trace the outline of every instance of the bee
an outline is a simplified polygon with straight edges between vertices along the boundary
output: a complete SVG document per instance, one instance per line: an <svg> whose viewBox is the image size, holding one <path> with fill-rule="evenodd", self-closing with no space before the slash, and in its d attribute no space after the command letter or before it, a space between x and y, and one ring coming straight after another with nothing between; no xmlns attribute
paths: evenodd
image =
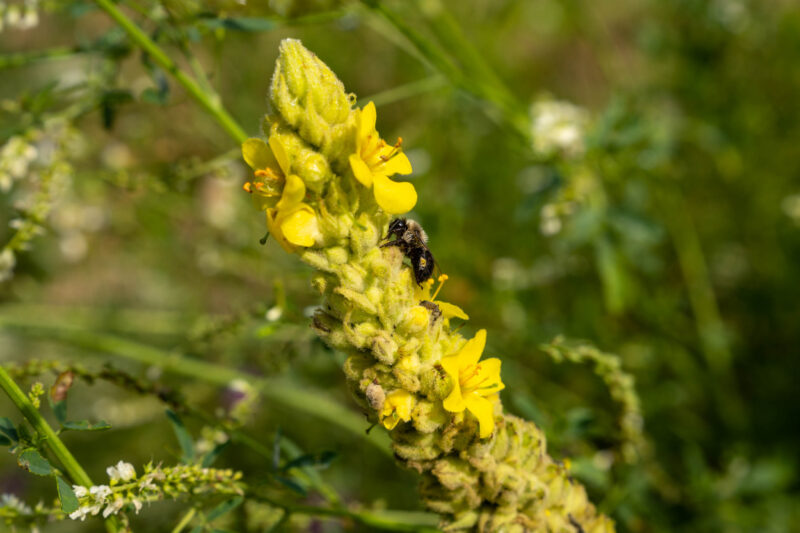
<svg viewBox="0 0 800 533"><path fill-rule="evenodd" d="M391 222L384 240L389 239L393 236L396 238L380 246L397 246L411 262L416 282L420 285L432 277L435 266L435 261L427 245L428 237L419 223L410 219L398 218Z"/></svg>

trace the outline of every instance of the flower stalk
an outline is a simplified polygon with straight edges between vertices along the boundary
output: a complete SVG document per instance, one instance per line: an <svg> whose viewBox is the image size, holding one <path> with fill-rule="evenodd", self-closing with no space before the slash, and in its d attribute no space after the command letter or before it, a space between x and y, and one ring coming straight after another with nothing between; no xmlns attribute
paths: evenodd
<svg viewBox="0 0 800 533"><path fill-rule="evenodd" d="M322 295L323 304L314 315L312 327L325 342L349 355L343 368L352 394L369 418L389 430L395 458L421 474L420 493L428 508L442 515L441 527L447 531L559 531L612 532L614 524L589 502L584 488L570 478L568 468L547 455L544 434L533 424L504 412L498 393L503 387L499 358L481 359L487 337L484 329L468 341L450 323L469 319L460 308L430 295L431 280L420 285L400 246L383 246L390 219L411 209L418 199L412 183L389 181L388 175L410 173L410 161L398 159L402 145L384 143L376 133L374 105L352 109L355 99L322 61L295 40L287 39L281 45L270 94L272 110L264 122L268 141L248 140L244 146L245 160L253 167L254 177L280 175L286 178L268 186L247 185L257 207L265 211L271 232L285 248L316 269L311 285ZM395 184L388 201L375 188L387 185L386 180ZM288 220L299 204L309 216ZM303 196L299 192L289 175L303 181ZM277 228L269 222L283 216L286 223ZM258 145L262 151L255 158L249 148ZM293 195L293 203L282 201L286 195ZM296 235L313 236L301 242Z"/></svg>

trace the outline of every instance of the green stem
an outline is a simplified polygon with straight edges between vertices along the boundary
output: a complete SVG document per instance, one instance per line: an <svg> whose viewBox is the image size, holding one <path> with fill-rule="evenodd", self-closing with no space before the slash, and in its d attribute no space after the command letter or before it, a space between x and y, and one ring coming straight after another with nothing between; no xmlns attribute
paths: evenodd
<svg viewBox="0 0 800 533"><path fill-rule="evenodd" d="M151 56L158 65L174 77L201 106L213 116L233 139L238 143L242 143L248 136L242 128L228 113L222 106L219 99L209 94L191 77L179 68L175 62L167 56L160 46L151 39L132 21L113 4L111 0L96 0L97 4L128 34L135 43Z"/></svg>
<svg viewBox="0 0 800 533"><path fill-rule="evenodd" d="M407 511L353 511L342 508L331 508L289 504L277 501L260 494L251 494L252 498L283 509L288 515L295 514L308 516L348 518L360 524L381 530L392 531L410 531L427 533L440 531L435 527L438 522L438 517L430 513Z"/></svg>
<svg viewBox="0 0 800 533"><path fill-rule="evenodd" d="M44 324L40 321L28 321L16 317L0 316L0 328L10 329L26 335L64 342L92 351L121 357L161 369L165 372L227 387L233 380L243 380L248 382L261 393L263 397L293 410L322 419L372 444L386 456L393 457L388 436L383 432L371 432L369 436L365 435L366 424L365 420L326 395L317 393L281 378L261 378L217 364L191 359L179 353L167 352L157 348L118 337L71 328L60 327L56 324Z"/></svg>
<svg viewBox="0 0 800 533"><path fill-rule="evenodd" d="M174 528L171 533L181 533L189 524L194 517L196 513L196 508L192 508L186 512L178 524Z"/></svg>
<svg viewBox="0 0 800 533"><path fill-rule="evenodd" d="M58 436L20 388L13 380L4 367L0 366L0 386L40 436L45 444L57 459L74 482L88 488L93 486L93 482L85 471ZM112 533L118 531L118 522L113 516L105 520L106 530Z"/></svg>

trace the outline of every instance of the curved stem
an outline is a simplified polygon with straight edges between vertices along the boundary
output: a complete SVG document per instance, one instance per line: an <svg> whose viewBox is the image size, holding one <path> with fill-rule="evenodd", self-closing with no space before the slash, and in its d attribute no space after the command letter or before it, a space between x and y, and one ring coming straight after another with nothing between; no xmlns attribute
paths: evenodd
<svg viewBox="0 0 800 533"><path fill-rule="evenodd" d="M86 487L91 487L93 483L88 475L55 432L21 389L13 380L4 367L0 366L0 386L36 431L43 439L44 443L58 460L66 471L75 482ZM106 519L106 530L112 533L118 531L118 523L115 517Z"/></svg>
<svg viewBox="0 0 800 533"><path fill-rule="evenodd" d="M278 501L261 494L251 494L252 498L283 509L287 515L297 514L306 516L347 518L363 525L380 530L392 531L435 532L439 531L436 527L439 518L431 513L408 511L357 511L340 508L332 508L289 504Z"/></svg>
<svg viewBox="0 0 800 533"><path fill-rule="evenodd" d="M9 329L34 337L45 337L49 340L65 342L91 351L109 354L159 368L166 372L222 386L226 386L235 380L245 380L258 390L264 397L286 407L324 420L372 444L386 456L394 458L385 432L373 432L368 436L364 433L367 425L364 419L325 395L301 388L282 379L257 377L225 366L189 358L176 352L168 352L155 347L114 336L33 321L3 316L0 320L0 328Z"/></svg>
<svg viewBox="0 0 800 533"><path fill-rule="evenodd" d="M159 45L155 42L109 0L96 0L97 5L106 12L130 37L136 44L152 57L157 64L176 79L199 104L211 114L237 143L242 143L248 136L243 129L221 105L219 98L206 92L199 83L179 68L175 62L168 56Z"/></svg>

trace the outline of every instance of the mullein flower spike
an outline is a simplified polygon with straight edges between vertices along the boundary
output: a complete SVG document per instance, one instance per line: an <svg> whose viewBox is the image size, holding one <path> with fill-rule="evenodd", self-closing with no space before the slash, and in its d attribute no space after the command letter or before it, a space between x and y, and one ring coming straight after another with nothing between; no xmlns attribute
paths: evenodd
<svg viewBox="0 0 800 533"><path fill-rule="evenodd" d="M412 184L390 180L390 176L412 172L401 142L390 146L377 135L375 104L353 110L354 98L324 63L294 39L282 41L270 92L272 112L264 121L268 142L252 138L243 144L244 159L254 170L254 179L244 186L253 196L257 208L266 211L269 230L286 250L295 253L316 270L311 282L325 301L313 318L312 328L331 346L347 354L344 371L353 396L371 419L389 430L396 458L422 475L420 493L428 508L441 514L444 531L553 531L603 533L614 531L613 523L594 509L582 486L572 481L565 466L547 455L544 435L535 425L503 412L498 392L503 389L498 358L480 360L487 337L484 329L468 341L450 327L451 320L469 320L463 309L436 298L446 276L440 276L437 291L431 295L432 280L419 286L399 247L379 247L392 217L412 209L418 198Z"/></svg>

